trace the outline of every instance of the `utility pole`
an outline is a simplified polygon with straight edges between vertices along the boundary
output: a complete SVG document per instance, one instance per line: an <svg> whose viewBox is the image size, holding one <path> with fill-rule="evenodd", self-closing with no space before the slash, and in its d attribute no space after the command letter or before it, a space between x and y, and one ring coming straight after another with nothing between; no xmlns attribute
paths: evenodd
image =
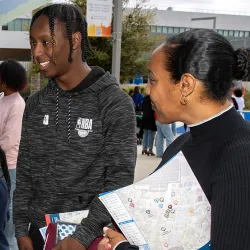
<svg viewBox="0 0 250 250"><path fill-rule="evenodd" d="M112 60L112 74L116 79L119 84L120 84L120 75L121 55L121 48L122 28L122 0L114 0L114 17L113 32L112 36L113 38L112 43L113 41Z"/></svg>

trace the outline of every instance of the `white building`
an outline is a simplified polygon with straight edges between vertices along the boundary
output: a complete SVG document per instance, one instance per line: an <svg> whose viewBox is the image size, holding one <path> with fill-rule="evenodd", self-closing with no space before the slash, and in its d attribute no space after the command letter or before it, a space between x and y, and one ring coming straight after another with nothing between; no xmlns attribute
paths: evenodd
<svg viewBox="0 0 250 250"><path fill-rule="evenodd" d="M242 47L250 47L250 17L243 14L234 15L224 14L216 14L197 12L174 11L170 8L167 10L155 10L155 20L149 27L150 32L155 34L160 33L169 36L194 28L210 28L215 30L229 39L235 48ZM12 58L22 61L30 61L31 58L28 32L27 30L31 20L31 15L28 14L14 20L5 25L0 26L0 61Z"/></svg>
<svg viewBox="0 0 250 250"><path fill-rule="evenodd" d="M244 47L250 47L250 13L248 17L245 12L241 15L225 14L207 13L199 12L195 12L173 11L171 7L166 10L155 10L155 19L149 28L151 33L158 33L165 34L169 36L180 33L193 28L207 28L216 30L220 34L226 37L232 43L235 48Z"/></svg>
<svg viewBox="0 0 250 250"><path fill-rule="evenodd" d="M10 22L6 25L0 26L0 61L8 59L16 59L20 61L30 61L31 56L29 40L29 36L28 29L30 25L31 19L31 14L27 14Z"/></svg>

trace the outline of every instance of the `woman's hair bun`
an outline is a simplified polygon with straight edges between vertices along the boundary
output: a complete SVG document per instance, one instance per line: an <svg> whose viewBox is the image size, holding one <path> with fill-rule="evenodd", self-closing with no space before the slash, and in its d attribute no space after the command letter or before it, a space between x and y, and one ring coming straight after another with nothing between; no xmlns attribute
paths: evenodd
<svg viewBox="0 0 250 250"><path fill-rule="evenodd" d="M238 80L242 80L248 76L250 72L250 50L248 49L238 49L235 51L236 63L236 67L234 72L233 73L233 78Z"/></svg>

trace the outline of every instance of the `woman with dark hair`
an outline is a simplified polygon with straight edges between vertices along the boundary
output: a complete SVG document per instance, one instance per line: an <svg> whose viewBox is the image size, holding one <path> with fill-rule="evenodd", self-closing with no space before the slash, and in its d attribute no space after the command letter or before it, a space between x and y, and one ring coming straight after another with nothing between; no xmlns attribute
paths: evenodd
<svg viewBox="0 0 250 250"><path fill-rule="evenodd" d="M0 250L8 250L9 246L4 232L7 222L8 203L8 199L10 192L11 183L7 165L6 157L4 151L3 151L0 146L0 166L2 170L2 174L0 174Z"/></svg>
<svg viewBox="0 0 250 250"><path fill-rule="evenodd" d="M15 236L15 230L12 217L12 199L16 184L16 166L19 147L21 134L22 119L24 111L25 105L24 100L18 92L23 90L27 83L27 78L25 68L21 64L16 61L12 60L8 60L0 63L0 92L4 92L0 96L0 147L5 151L7 159L12 186L10 194L10 219L6 227L5 232L7 239L12 250L18 250L17 243ZM1 168L0 171L1 174Z"/></svg>
<svg viewBox="0 0 250 250"><path fill-rule="evenodd" d="M182 151L211 205L211 250L233 250L238 249L245 250L249 249L250 243L250 158L250 124L233 108L228 99L228 95L233 78L239 80L249 75L250 71L249 55L247 50L239 50L235 51L227 39L212 30L200 29L193 29L170 38L154 51L149 64L150 72L150 82L147 88L147 93L150 94L151 100L160 122L169 124L176 121L182 121L190 128L190 132L185 133L176 139L166 150L159 168L179 152ZM130 245L122 235L105 228L106 237L100 244L98 250L107 249L126 250L140 248Z"/></svg>

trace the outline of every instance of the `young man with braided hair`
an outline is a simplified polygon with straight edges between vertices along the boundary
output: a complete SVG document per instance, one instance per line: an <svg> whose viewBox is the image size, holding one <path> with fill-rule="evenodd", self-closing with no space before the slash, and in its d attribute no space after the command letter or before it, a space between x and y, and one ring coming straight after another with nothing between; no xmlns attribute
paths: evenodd
<svg viewBox="0 0 250 250"><path fill-rule="evenodd" d="M33 17L30 29L30 40L34 63L40 64L40 69L49 80L48 86L28 99L24 115L22 134L17 169L17 186L14 198L14 219L19 247L22 250L38 250L43 249L43 241L40 235L39 228L45 226L44 214L66 212L88 209L90 214L84 219L72 237L68 237L57 244L55 249L68 250L87 249L93 240L102 234L102 227L110 223L110 216L97 197L99 193L118 188L133 183L136 154L135 117L132 101L120 88L116 81L109 73L98 67L89 67L86 61L87 52L92 52L87 35L87 24L82 14L75 5L61 4L54 4L39 10Z"/></svg>

